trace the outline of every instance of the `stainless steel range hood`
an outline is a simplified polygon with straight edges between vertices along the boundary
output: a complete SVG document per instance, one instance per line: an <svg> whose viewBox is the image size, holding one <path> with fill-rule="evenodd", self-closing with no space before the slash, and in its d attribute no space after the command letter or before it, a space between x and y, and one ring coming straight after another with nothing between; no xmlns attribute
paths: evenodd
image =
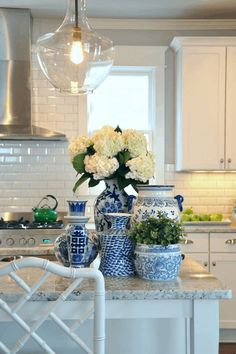
<svg viewBox="0 0 236 354"><path fill-rule="evenodd" d="M29 9L16 9L0 8L0 99L0 140L65 140L64 134L48 130L44 128L33 126L31 120L31 29L31 15Z"/></svg>

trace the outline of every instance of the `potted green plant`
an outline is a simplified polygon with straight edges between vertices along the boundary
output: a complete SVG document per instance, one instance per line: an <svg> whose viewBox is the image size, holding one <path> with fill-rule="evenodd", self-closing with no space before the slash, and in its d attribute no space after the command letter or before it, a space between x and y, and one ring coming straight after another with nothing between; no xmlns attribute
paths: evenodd
<svg viewBox="0 0 236 354"><path fill-rule="evenodd" d="M183 236L183 228L181 223L177 220L171 219L161 212L158 212L156 217L150 217L145 220L133 224L131 229L129 235L136 243L135 250L135 267L138 275L144 279L155 280L173 280L178 276L182 258L179 244Z"/></svg>

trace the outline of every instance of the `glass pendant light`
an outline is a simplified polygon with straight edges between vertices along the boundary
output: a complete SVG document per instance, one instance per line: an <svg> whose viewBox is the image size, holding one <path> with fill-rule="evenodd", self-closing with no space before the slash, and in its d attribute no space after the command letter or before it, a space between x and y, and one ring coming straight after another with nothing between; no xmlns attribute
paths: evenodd
<svg viewBox="0 0 236 354"><path fill-rule="evenodd" d="M91 92L102 83L109 73L113 63L114 53L114 49L112 41L105 37L98 35L89 25L85 12L85 0L68 0L68 6L66 15L60 27L53 33L49 33L44 35L37 40L36 50L39 63L42 70L51 84L62 92L66 92L77 95Z"/></svg>

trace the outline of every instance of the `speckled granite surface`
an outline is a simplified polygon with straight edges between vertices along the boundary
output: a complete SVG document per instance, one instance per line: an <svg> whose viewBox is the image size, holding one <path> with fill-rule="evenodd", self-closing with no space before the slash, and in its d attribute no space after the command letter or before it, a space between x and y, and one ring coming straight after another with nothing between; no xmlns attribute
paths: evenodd
<svg viewBox="0 0 236 354"><path fill-rule="evenodd" d="M184 226L184 230L187 232L200 233L236 233L236 221L232 221L231 224L225 226L221 225L214 225L214 222L212 225L210 224L206 226L204 225L197 225L197 223L193 223L192 225L189 224Z"/></svg>
<svg viewBox="0 0 236 354"><path fill-rule="evenodd" d="M228 299L232 297L231 290L224 287L220 281L211 274L207 272L197 263L187 256L182 265L180 275L175 281L167 282L147 281L135 277L125 278L121 278L109 277L105 279L106 287L106 300L142 300L175 299ZM63 279L57 276L52 276L32 298L33 301L46 301L55 300L60 292L61 293L69 283L69 279ZM4 277L0 277L0 298L10 301L16 301L22 292L14 283L11 279ZM72 301L79 300L87 300L91 299L93 295L92 290L92 285L90 281L84 281L81 286L72 293L68 299ZM32 285L43 272L32 269L26 269L19 271L23 279ZM1 267L6 264L1 263Z"/></svg>

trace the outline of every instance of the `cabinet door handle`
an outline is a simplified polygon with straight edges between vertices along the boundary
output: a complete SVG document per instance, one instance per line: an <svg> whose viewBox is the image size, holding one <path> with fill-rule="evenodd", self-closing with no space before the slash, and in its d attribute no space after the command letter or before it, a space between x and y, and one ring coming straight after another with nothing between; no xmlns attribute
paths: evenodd
<svg viewBox="0 0 236 354"><path fill-rule="evenodd" d="M236 239L229 239L224 242L227 244L233 245L236 244Z"/></svg>
<svg viewBox="0 0 236 354"><path fill-rule="evenodd" d="M208 262L205 262L203 263L204 267L208 267Z"/></svg>
<svg viewBox="0 0 236 354"><path fill-rule="evenodd" d="M228 163L231 163L232 161L232 159L230 158L228 158Z"/></svg>
<svg viewBox="0 0 236 354"><path fill-rule="evenodd" d="M187 244L192 244L195 242L190 239L185 239L181 241L182 244L189 245Z"/></svg>
<svg viewBox="0 0 236 354"><path fill-rule="evenodd" d="M220 160L221 165L223 162L224 164L224 159L222 157Z"/></svg>
<svg viewBox="0 0 236 354"><path fill-rule="evenodd" d="M216 266L216 262L213 261L212 264L213 268L214 267Z"/></svg>

